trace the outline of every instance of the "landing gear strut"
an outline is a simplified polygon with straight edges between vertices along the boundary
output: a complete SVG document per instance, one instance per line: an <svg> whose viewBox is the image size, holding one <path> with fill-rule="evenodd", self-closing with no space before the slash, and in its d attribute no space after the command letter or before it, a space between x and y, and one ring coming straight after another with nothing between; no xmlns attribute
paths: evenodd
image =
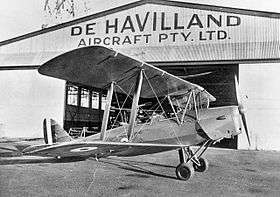
<svg viewBox="0 0 280 197"><path fill-rule="evenodd" d="M180 163L176 168L176 172L177 178L181 180L185 180L185 181L189 179L193 176L194 172L194 171L201 172L205 172L208 168L208 161L200 156L207 150L207 148L213 144L212 140L208 140L202 145L197 149L195 153L189 148L191 147L185 147L178 150ZM188 157L186 160L186 156Z"/></svg>

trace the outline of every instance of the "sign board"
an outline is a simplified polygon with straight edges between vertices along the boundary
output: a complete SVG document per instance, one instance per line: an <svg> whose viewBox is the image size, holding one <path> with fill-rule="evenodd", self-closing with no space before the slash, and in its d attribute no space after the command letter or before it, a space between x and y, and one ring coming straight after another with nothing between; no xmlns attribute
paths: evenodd
<svg viewBox="0 0 280 197"><path fill-rule="evenodd" d="M40 65L51 58L57 55L79 47L84 47L92 45L103 45L120 51L142 60L150 62L195 62L208 61L212 62L227 61L258 61L280 60L280 17L270 17L258 15L251 15L242 13L211 10L189 7L185 7L173 5L168 5L152 3L144 3L141 5L131 6L126 9L117 10L94 15L89 17L72 23L64 24L41 33L10 43L0 46L0 66Z"/></svg>

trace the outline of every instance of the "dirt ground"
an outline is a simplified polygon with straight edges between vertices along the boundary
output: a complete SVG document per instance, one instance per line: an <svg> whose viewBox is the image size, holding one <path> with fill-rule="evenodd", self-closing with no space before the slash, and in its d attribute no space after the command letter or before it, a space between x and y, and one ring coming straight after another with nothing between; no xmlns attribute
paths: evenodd
<svg viewBox="0 0 280 197"><path fill-rule="evenodd" d="M280 196L280 152L227 150L211 148L207 151L205 156L210 162L209 170L204 173L196 173L191 180L184 182L176 179L175 168L178 164L178 153L174 151L151 155L133 157L129 158L108 158L97 161L94 159L80 160L66 160L58 162L54 159L50 158L28 157L0 157L0 197L11 196L150 196L240 196Z"/></svg>

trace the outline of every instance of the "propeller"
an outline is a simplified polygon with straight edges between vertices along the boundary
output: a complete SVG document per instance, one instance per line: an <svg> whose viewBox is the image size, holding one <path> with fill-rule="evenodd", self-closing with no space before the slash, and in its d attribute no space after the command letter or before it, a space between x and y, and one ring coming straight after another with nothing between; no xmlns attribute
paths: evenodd
<svg viewBox="0 0 280 197"><path fill-rule="evenodd" d="M244 106L242 102L240 91L239 84L237 80L237 76L235 74L235 82L236 94L238 106L239 113L241 116L242 121L246 134L249 146L251 146L249 134L248 130L247 123L245 115L245 111L246 111Z"/></svg>

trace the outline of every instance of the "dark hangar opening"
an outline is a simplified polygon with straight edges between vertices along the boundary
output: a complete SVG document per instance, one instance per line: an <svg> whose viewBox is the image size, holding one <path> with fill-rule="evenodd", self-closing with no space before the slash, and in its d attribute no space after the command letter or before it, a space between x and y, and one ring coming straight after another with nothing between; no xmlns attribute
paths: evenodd
<svg viewBox="0 0 280 197"><path fill-rule="evenodd" d="M210 107L216 107L232 105L237 105L236 94L235 90L234 77L236 75L238 79L239 68L238 64L214 65L183 65L179 64L177 65L165 63L163 64L157 64L156 66L172 74L180 77L186 80L199 85L203 87L217 99L216 101L210 103ZM90 135L99 132L101 127L104 107L105 107L106 97L106 93L100 90L74 84L67 82L66 84L64 118L64 128L71 134L76 135L80 135L82 130L86 128L86 135ZM233 139L225 139L215 145L219 147L237 149L237 143L238 139L237 136Z"/></svg>
<svg viewBox="0 0 280 197"><path fill-rule="evenodd" d="M176 65L169 66L167 65L163 65L157 66L170 73L183 78L186 80L199 85L206 89L211 94L216 97L216 101L210 103L210 107L217 107L233 105L237 105L236 92L234 78L236 74L238 80L239 78L239 64L211 65L183 65L185 66L180 65L176 66ZM232 139L224 139L214 145L214 146L219 147L226 148L237 149L238 140L238 136L236 136Z"/></svg>
<svg viewBox="0 0 280 197"><path fill-rule="evenodd" d="M216 101L210 103L210 107L215 107L232 105L236 105L237 103L235 90L234 77L236 75L238 79L238 73L239 67L237 63L232 65L204 65L198 66L200 65L186 66L173 66L175 65L170 66L166 65L162 66L158 66L162 69L172 74L180 77L186 80L199 85L206 89L211 94L216 97Z"/></svg>

